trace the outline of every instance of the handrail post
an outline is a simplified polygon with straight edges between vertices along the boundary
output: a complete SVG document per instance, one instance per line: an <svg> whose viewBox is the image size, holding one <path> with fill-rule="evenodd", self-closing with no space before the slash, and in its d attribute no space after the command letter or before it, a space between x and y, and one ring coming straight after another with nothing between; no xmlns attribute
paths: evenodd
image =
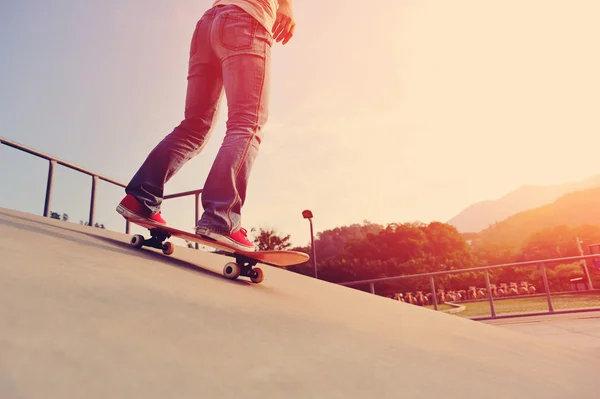
<svg viewBox="0 0 600 399"><path fill-rule="evenodd" d="M51 200L53 184L54 172L56 164L56 160L49 160L49 166L47 182L46 194L44 206L44 216L49 218L51 211L50 207L51 205Z"/></svg>
<svg viewBox="0 0 600 399"><path fill-rule="evenodd" d="M542 276L544 286L546 294L549 312L554 312L554 311L550 294L549 285L547 277L546 268L544 263L540 263L540 272Z"/></svg>
<svg viewBox="0 0 600 399"><path fill-rule="evenodd" d="M432 276L430 276L430 282L433 299L434 310L436 311L438 310L438 306L436 294L435 289L434 277Z"/></svg>
<svg viewBox="0 0 600 399"><path fill-rule="evenodd" d="M484 273L485 277L486 287L488 295L489 304L490 304L491 317L495 318L496 316L495 308L493 298L490 281L489 274L489 270L485 270Z"/></svg>
<svg viewBox="0 0 600 399"><path fill-rule="evenodd" d="M199 213L200 211L200 195L199 193L195 193L195 217L194 226L196 226L200 217ZM199 249L199 245L196 241L195 245L195 249L197 250Z"/></svg>
<svg viewBox="0 0 600 399"><path fill-rule="evenodd" d="M95 205L96 193L96 189L98 178L96 175L92 176L91 198L90 202L89 221L88 219L89 226L93 227L94 222L95 218Z"/></svg>

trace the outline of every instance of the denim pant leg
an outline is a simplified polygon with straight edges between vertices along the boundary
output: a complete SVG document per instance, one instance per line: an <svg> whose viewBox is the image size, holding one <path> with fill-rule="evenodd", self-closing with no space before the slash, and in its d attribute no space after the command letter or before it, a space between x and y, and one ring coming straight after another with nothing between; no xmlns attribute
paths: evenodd
<svg viewBox="0 0 600 399"><path fill-rule="evenodd" d="M153 213L158 212L162 203L165 183L188 161L200 152L208 139L213 121L223 88L223 79L220 61L211 46L210 37L217 9L213 8L206 12L197 24L191 41L187 91L186 98L184 120L153 149L126 188L126 192L134 196Z"/></svg>
<svg viewBox="0 0 600 399"><path fill-rule="evenodd" d="M219 233L226 234L236 231L241 227L241 210L245 201L248 181L263 135L262 129L267 121L270 75L271 48L273 40L268 31L252 17L236 6L225 6L215 19L211 37L213 48L221 61L224 85L228 107L227 132L211 169L202 193L203 214L197 226Z"/></svg>

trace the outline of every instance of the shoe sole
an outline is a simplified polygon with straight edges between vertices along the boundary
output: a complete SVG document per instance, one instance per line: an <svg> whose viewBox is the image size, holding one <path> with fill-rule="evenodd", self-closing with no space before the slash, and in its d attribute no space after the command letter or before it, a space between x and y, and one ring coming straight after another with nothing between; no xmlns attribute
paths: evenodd
<svg viewBox="0 0 600 399"><path fill-rule="evenodd" d="M120 204L119 204L116 209L117 212L122 215L125 219L132 220L137 220L154 224L158 226L166 226L166 224L160 223L156 221L149 218L143 216L132 211Z"/></svg>
<svg viewBox="0 0 600 399"><path fill-rule="evenodd" d="M197 235L203 238L222 244L233 247L237 250L248 252L255 252L255 247L247 247L223 235L215 233L211 233L209 232L204 234L196 232Z"/></svg>

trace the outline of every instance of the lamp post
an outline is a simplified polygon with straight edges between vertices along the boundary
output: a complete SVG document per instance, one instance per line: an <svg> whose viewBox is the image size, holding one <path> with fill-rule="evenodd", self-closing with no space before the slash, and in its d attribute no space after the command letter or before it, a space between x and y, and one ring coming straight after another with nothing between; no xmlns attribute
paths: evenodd
<svg viewBox="0 0 600 399"><path fill-rule="evenodd" d="M314 267L314 277L317 278L317 270L316 251L314 241L313 227L312 220L313 215L311 211L309 210L303 210L302 214L304 218L309 220L310 226L311 242L312 252L312 256Z"/></svg>

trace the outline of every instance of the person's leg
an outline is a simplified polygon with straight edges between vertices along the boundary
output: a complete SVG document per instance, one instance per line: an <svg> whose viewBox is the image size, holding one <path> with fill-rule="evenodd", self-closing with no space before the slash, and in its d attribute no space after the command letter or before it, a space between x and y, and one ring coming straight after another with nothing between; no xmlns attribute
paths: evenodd
<svg viewBox="0 0 600 399"><path fill-rule="evenodd" d="M188 81L185 109L185 119L151 151L147 158L126 188L126 192L137 199L142 207L151 214L159 212L163 197L164 185L185 163L199 153L207 141L217 107L223 88L223 82L221 64L210 43L210 34L217 10L214 8L207 11L198 22L191 42Z"/></svg>
<svg viewBox="0 0 600 399"><path fill-rule="evenodd" d="M224 84L228 107L227 131L224 140L208 176L202 195L202 201L204 212L197 226L198 234L216 233L220 235L229 235L241 229L241 210L245 202L247 186L252 167L262 139L262 129L266 122L268 114L268 108L272 38L266 29L247 13L235 6L228 6L222 8L215 20L211 40L216 53L221 60Z"/></svg>

